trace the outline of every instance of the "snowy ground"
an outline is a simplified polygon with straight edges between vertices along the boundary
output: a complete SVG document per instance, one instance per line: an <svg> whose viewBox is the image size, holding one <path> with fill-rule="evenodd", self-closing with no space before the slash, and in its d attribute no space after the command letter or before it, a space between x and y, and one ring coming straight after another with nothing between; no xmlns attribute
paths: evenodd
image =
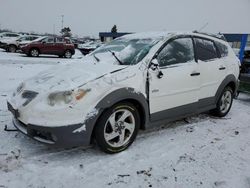
<svg viewBox="0 0 250 188"><path fill-rule="evenodd" d="M64 150L52 149L29 138L18 132L4 132L5 124L10 128L14 128L11 122L11 116L6 107L6 98L21 81L60 62L75 61L51 57L29 58L19 54L10 54L0 51L0 187L21 188L68 187L78 187L95 188L108 187L112 188L127 187L133 188L142 187L153 187L186 188L204 187L209 188L213 187L224 188L250 188L250 95L242 94L235 100L231 111L227 117L218 119L205 114L188 118L187 121L181 120L164 126L141 132L134 143L127 151L114 155L108 155L101 152L95 147ZM77 59L82 56L78 52L73 58Z"/></svg>

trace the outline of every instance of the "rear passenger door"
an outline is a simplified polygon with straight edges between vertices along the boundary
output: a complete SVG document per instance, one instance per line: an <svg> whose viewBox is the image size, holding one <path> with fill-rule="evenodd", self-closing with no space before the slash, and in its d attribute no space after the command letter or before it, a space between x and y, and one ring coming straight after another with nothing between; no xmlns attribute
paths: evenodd
<svg viewBox="0 0 250 188"><path fill-rule="evenodd" d="M56 53L59 55L63 55L64 53L64 47L65 43L64 38L56 38L56 46L57 48Z"/></svg>
<svg viewBox="0 0 250 188"><path fill-rule="evenodd" d="M225 70L224 61L221 60L220 57L219 53L214 41L210 40L210 39L194 37L195 45L196 56L201 74L200 78L201 80L201 84L200 93L199 95L200 99L205 99L210 97L214 97L219 87L219 86L224 79L226 73Z"/></svg>

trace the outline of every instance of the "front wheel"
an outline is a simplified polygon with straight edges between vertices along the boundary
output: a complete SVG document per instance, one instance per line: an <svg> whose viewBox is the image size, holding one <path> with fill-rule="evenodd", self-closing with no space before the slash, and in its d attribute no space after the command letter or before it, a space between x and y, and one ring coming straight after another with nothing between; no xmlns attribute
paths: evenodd
<svg viewBox="0 0 250 188"><path fill-rule="evenodd" d="M39 55L39 51L36 49L34 48L30 50L29 55L29 56L34 57L38 57Z"/></svg>
<svg viewBox="0 0 250 188"><path fill-rule="evenodd" d="M226 87L223 91L217 103L217 105L215 109L211 111L213 115L220 117L223 117L227 115L231 108L233 101L233 92L231 88L230 87Z"/></svg>
<svg viewBox="0 0 250 188"><path fill-rule="evenodd" d="M101 117L98 121L95 128L94 132L96 141L101 150L107 153L111 154L120 152L128 148L132 144L136 137L139 129L140 121L140 117L138 111L134 105L130 103L120 103L113 106L109 109L104 112Z"/></svg>
<svg viewBox="0 0 250 188"><path fill-rule="evenodd" d="M8 48L8 52L15 53L17 49L18 48L14 45L10 45Z"/></svg>

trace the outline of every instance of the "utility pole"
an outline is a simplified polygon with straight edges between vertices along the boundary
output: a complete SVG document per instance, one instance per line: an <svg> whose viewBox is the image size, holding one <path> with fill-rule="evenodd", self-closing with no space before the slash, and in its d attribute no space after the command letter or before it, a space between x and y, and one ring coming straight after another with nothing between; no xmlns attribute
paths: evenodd
<svg viewBox="0 0 250 188"><path fill-rule="evenodd" d="M64 26L64 15L61 15L62 19L62 30Z"/></svg>
<svg viewBox="0 0 250 188"><path fill-rule="evenodd" d="M55 37L55 24L53 24L53 34Z"/></svg>

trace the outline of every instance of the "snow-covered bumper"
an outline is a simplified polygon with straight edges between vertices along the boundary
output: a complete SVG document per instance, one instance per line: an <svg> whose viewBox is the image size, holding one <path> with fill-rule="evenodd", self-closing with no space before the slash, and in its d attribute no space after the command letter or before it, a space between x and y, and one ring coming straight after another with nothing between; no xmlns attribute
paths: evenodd
<svg viewBox="0 0 250 188"><path fill-rule="evenodd" d="M90 144L91 138L92 129L88 129L85 127L93 127L94 125L94 118L86 120L84 123L66 125L62 126L45 126L41 125L29 124L22 122L19 118L20 114L19 114L18 110L14 109L10 103L7 103L8 107L8 110L12 112L13 116L14 116L13 121L14 126L21 132L26 135L40 142L53 146L66 148L80 146L87 146Z"/></svg>

